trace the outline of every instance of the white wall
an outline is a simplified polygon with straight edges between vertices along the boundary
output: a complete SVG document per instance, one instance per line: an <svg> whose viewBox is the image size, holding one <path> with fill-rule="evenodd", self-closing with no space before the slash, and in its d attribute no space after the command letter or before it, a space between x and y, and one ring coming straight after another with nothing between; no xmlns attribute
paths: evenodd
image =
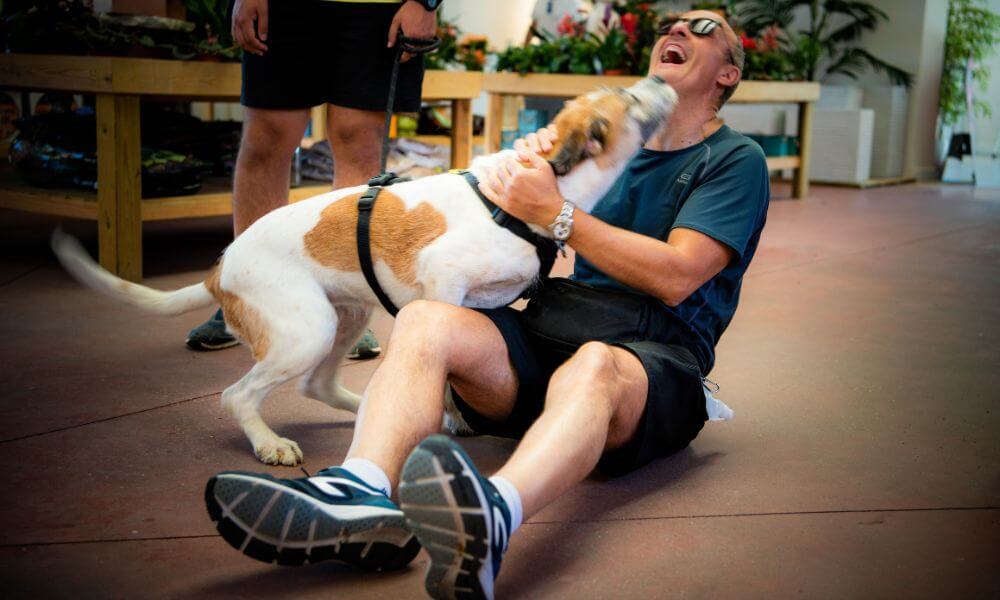
<svg viewBox="0 0 1000 600"><path fill-rule="evenodd" d="M1000 135L1000 49L984 62L992 75L985 95L977 86L976 97L986 101L992 105L993 117L978 117L975 122L977 138L976 143L976 153L985 154L992 152ZM995 13L1000 14L1000 0L988 0L987 7Z"/></svg>
<svg viewBox="0 0 1000 600"><path fill-rule="evenodd" d="M531 22L531 16L536 0L446 0L441 7L443 18L453 22L465 33L483 35L487 36L491 48L501 50L512 44L519 44L523 41Z"/></svg>

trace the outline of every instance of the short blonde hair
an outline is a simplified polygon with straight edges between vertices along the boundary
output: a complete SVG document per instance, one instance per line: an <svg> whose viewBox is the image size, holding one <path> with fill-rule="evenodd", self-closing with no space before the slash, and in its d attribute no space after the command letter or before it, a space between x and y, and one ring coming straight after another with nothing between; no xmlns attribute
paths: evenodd
<svg viewBox="0 0 1000 600"><path fill-rule="evenodd" d="M727 39L727 43L730 55L733 65L739 69L741 77L734 85L724 88L721 94L719 106L721 108L732 96L735 92L741 80L745 64L745 52L742 44L742 40L734 32L735 42Z"/></svg>

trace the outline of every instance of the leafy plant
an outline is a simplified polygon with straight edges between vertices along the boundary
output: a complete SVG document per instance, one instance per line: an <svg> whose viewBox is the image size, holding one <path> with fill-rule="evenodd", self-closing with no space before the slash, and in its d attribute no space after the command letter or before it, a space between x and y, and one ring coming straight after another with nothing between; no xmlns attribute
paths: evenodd
<svg viewBox="0 0 1000 600"><path fill-rule="evenodd" d="M759 37L752 38L743 33L741 40L745 55L743 78L750 80L759 80L782 81L795 79L795 71L787 53L781 47L779 40L782 32L775 26L770 26L763 31Z"/></svg>
<svg viewBox="0 0 1000 600"><path fill-rule="evenodd" d="M186 0L192 22L152 17L111 17L94 14L91 5L83 0L58 0L47 2L31 2L23 0L9 0L3 4L2 36L4 49L11 52L107 55L134 55L137 51L147 56L186 59L205 57L237 59L241 52L233 45L226 22L226 0Z"/></svg>
<svg viewBox="0 0 1000 600"><path fill-rule="evenodd" d="M954 125L966 112L965 93L965 76L966 64L970 57L976 64L972 72L973 79L983 90L987 88L990 72L983 63L984 59L993 54L1000 43L1000 16L982 6L979 0L950 0L945 47L945 53L940 92L940 111L943 122ZM982 100L975 100L974 110L979 115L988 116L992 114L990 104Z"/></svg>
<svg viewBox="0 0 1000 600"><path fill-rule="evenodd" d="M867 68L886 75L892 83L911 87L913 75L877 57L855 44L864 32L876 30L880 23L888 20L886 13L870 3L851 0L738 0L737 9L742 24L749 33L756 34L770 26L778 26L784 31L781 42L795 77L812 81L822 80L833 74L840 74L856 79L862 69ZM799 7L805 7L808 17L808 28L794 32L788 30Z"/></svg>
<svg viewBox="0 0 1000 600"><path fill-rule="evenodd" d="M602 71L619 70L627 69L633 60L628 43L627 34L621 29L615 28L610 30L602 39L594 35L596 46L595 54L601 65Z"/></svg>
<svg viewBox="0 0 1000 600"><path fill-rule="evenodd" d="M487 47L487 38L483 36L466 35L459 39L462 32L455 24L442 18L438 11L436 35L442 42L435 51L424 55L425 69L447 69L460 66L470 71L482 71L485 62Z"/></svg>
<svg viewBox="0 0 1000 600"><path fill-rule="evenodd" d="M657 38L656 30L660 16L649 1L627 0L615 5L614 10L620 15L620 27L612 27L603 37L585 31L584 24L567 16L560 22L555 33L545 32L535 32L542 41L538 44L521 47L510 47L498 55L497 70L524 73L558 73L597 74L612 70L622 70L631 74L644 75L648 70L650 53Z"/></svg>

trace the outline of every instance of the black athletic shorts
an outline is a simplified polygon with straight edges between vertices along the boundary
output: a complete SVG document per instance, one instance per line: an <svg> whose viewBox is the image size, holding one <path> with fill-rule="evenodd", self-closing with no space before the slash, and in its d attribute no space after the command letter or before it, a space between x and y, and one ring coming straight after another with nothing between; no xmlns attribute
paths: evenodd
<svg viewBox="0 0 1000 600"><path fill-rule="evenodd" d="M646 405L634 438L624 446L603 455L597 468L610 475L621 475L636 469L652 461L683 449L697 436L707 419L706 403L700 371L693 354L682 344L683 338L679 331L676 336L668 335L660 341L609 342L614 346L622 347L638 357L647 373L648 385ZM540 335L528 326L523 312L506 307L480 311L492 320L504 338L510 359L518 376L519 384L515 406L505 422L497 422L477 413L452 389L454 401L464 420L476 433L519 439L541 414L549 381L555 370L572 355L575 349Z"/></svg>
<svg viewBox="0 0 1000 600"><path fill-rule="evenodd" d="M390 23L401 5L394 3L360 3L319 0L270 0L269 4L267 50L262 57L248 52L243 53L241 104L248 107L271 109L302 109L325 103L363 110L382 111L386 109L392 67L396 50L386 47ZM400 65L394 109L399 112L419 111L424 68L421 57L417 56Z"/></svg>

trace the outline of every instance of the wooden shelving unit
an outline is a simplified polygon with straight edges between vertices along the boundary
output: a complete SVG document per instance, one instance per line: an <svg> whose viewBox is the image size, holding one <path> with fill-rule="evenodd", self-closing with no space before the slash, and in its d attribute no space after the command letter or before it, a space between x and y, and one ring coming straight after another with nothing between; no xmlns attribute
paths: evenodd
<svg viewBox="0 0 1000 600"><path fill-rule="evenodd" d="M487 152L495 152L500 146L504 99L509 96L572 97L589 92L600 86L611 87L629 87L641 79L636 76L608 76L545 74L492 73L484 75L483 88L488 94L489 101L485 135ZM799 105L800 115L799 122L800 156L768 157L767 162L769 170L794 169L793 194L794 198L804 198L808 192L808 173L811 154L811 125L814 102L819 99L820 85L814 82L773 82L747 81L740 83L729 103L794 103Z"/></svg>
<svg viewBox="0 0 1000 600"><path fill-rule="evenodd" d="M227 183L209 182L199 195L141 200L139 124L140 98L230 101L239 99L241 80L239 63L197 62L130 58L0 54L0 89L55 90L96 94L98 193L33 188L6 176L0 177L0 207L46 214L97 221L99 232L99 260L103 267L129 280L140 281L142 272L142 221L226 215L231 214L231 195ZM466 166L471 159L473 143L471 101L482 93L482 73L428 71L424 76L423 99L452 101L453 133L449 140L453 167ZM290 190L291 202L327 191L327 185L310 185Z"/></svg>

